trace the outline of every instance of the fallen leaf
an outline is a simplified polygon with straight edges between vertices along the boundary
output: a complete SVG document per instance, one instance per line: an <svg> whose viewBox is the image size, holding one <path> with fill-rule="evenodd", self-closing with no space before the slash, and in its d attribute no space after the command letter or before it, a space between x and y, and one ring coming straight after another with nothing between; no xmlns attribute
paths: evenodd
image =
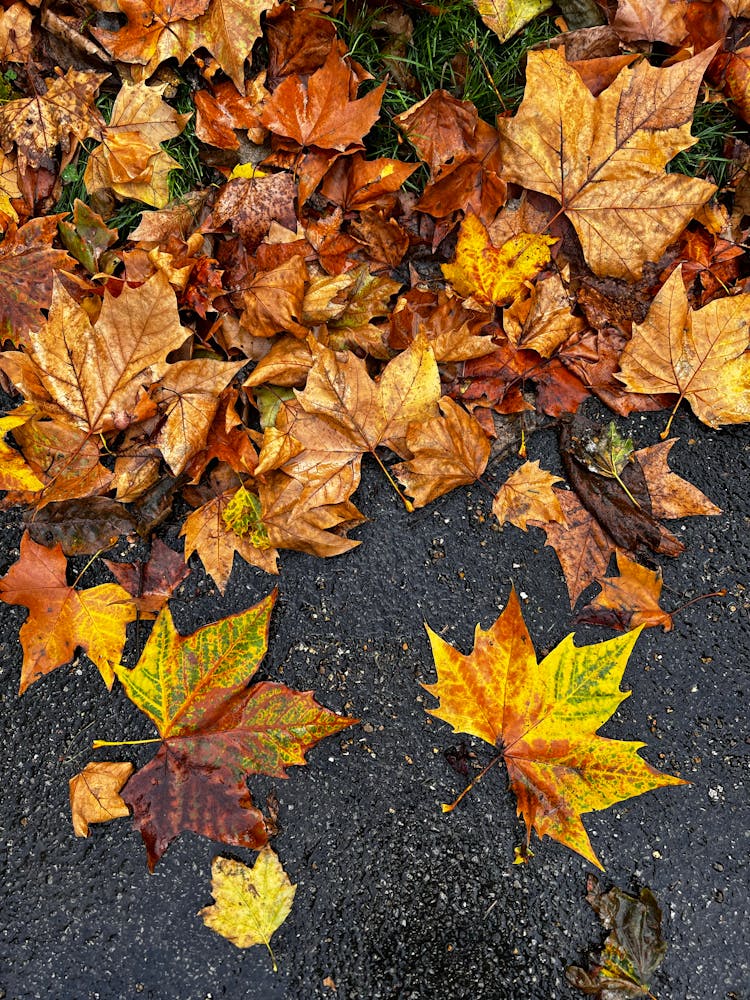
<svg viewBox="0 0 750 1000"><path fill-rule="evenodd" d="M650 0L618 0L618 7L612 26L624 41L631 42L647 40L657 41L676 46L686 39L688 33L685 16L688 5L687 0L671 0L667 2L655 3Z"/></svg>
<svg viewBox="0 0 750 1000"><path fill-rule="evenodd" d="M527 828L527 849L532 829L541 837L548 835L601 868L581 820L581 815L660 787L687 783L682 779L656 771L639 756L640 742L612 740L597 736L597 732L629 694L618 687L639 631L589 646L574 647L571 634L538 664L514 590L504 611L489 630L476 629L474 651L466 657L427 627L438 674L437 683L422 686L441 703L429 713L453 726L454 731L472 735L501 748L498 759L505 759L511 786Z"/></svg>
<svg viewBox="0 0 750 1000"><path fill-rule="evenodd" d="M316 147L322 150L336 150L343 152L353 146L361 148L363 137L376 121L385 87L385 82L361 99L349 100L350 89L357 84L356 75L334 45L322 67L314 72L305 81L296 74L284 78L266 103L260 119L263 125L276 135L293 140L300 147Z"/></svg>
<svg viewBox="0 0 750 1000"><path fill-rule="evenodd" d="M150 556L146 561L139 560L127 563L102 560L123 588L131 595L134 606L142 619L154 619L179 585L189 576L190 572L181 555L166 545L158 538L153 539Z"/></svg>
<svg viewBox="0 0 750 1000"><path fill-rule="evenodd" d="M552 0L473 0L474 6L485 24L491 31L495 33L501 42L505 42L537 16L552 6Z"/></svg>
<svg viewBox="0 0 750 1000"><path fill-rule="evenodd" d="M274 971L279 971L270 943L273 935L290 913L296 889L289 879L273 850L267 846L260 851L252 869L236 860L218 857L212 862L212 892L214 903L198 912L206 926L225 937L239 948L248 948L260 943L265 945L272 959Z"/></svg>
<svg viewBox="0 0 750 1000"><path fill-rule="evenodd" d="M165 276L159 272L135 290L126 285L117 299L106 291L98 320L92 325L85 310L75 302L59 281L55 284L49 319L40 331L30 333L25 353L7 352L0 355L0 363L26 398L33 400L39 411L70 421L91 434L124 429L133 421L143 386L155 381L166 371L166 354L182 345L189 332L180 325L175 296Z"/></svg>
<svg viewBox="0 0 750 1000"><path fill-rule="evenodd" d="M672 630L672 616L660 607L659 602L662 586L662 575L660 570L653 571L631 560L624 553L617 551L618 576L599 579L601 591L592 602L577 614L576 622L602 625L622 631L645 627L662 626L665 631Z"/></svg>
<svg viewBox="0 0 750 1000"><path fill-rule="evenodd" d="M110 189L122 199L136 199L160 210L169 203L168 176L173 169L181 169L180 164L160 147L162 143L181 134L191 114L179 114L161 99L167 84L151 87L141 83L124 84L115 99L109 124L102 131L103 143L90 152L84 175L84 182L89 193L95 194L103 189Z"/></svg>
<svg viewBox="0 0 750 1000"><path fill-rule="evenodd" d="M674 393L679 396L674 410L684 398L688 401L696 416L711 427L750 421L750 295L736 295L713 300L701 309L690 310L680 268L674 270L655 298L644 323L634 325L632 338L623 351L620 360L620 379L629 391L640 393ZM671 417L663 436L668 434Z"/></svg>
<svg viewBox="0 0 750 1000"><path fill-rule="evenodd" d="M490 441L476 420L448 396L437 401L441 416L412 423L407 430L405 442L411 457L406 461L395 465L392 470L413 499L415 508L422 507L438 497L460 486L475 482L485 470L490 454Z"/></svg>
<svg viewBox="0 0 750 1000"><path fill-rule="evenodd" d="M49 548L59 543L66 556L85 554L93 555L114 545L122 535L136 532L137 518L120 503L107 497L100 496L47 503L41 510L35 509L26 526L29 534L34 541Z"/></svg>
<svg viewBox="0 0 750 1000"><path fill-rule="evenodd" d="M111 688L124 644L126 624L135 618L135 610L127 592L117 584L103 584L87 590L77 590L68 584L66 577L67 562L60 545L51 550L36 544L26 532L21 540L19 558L0 581L0 600L9 604L19 604L29 608L29 616L19 632L24 653L19 694L23 692L39 678L71 660L77 648L82 648L99 670L107 686Z"/></svg>
<svg viewBox="0 0 750 1000"><path fill-rule="evenodd" d="M678 439L674 438L635 452L634 457L642 469L647 482L653 517L673 519L696 515L717 515L722 513L721 509L692 484L670 470L667 460L670 451Z"/></svg>
<svg viewBox="0 0 750 1000"><path fill-rule="evenodd" d="M10 413L0 419L0 490L19 490L36 492L43 489L44 483L37 477L20 452L9 445L5 440L5 436L17 428L27 423L31 415L28 411L18 413Z"/></svg>
<svg viewBox="0 0 750 1000"><path fill-rule="evenodd" d="M503 304L515 297L527 281L535 277L550 261L549 247L558 241L554 238L532 234L522 234L507 241L500 247L493 246L486 228L476 216L469 215L461 225L454 263L442 265L443 274L457 292L484 305Z"/></svg>
<svg viewBox="0 0 750 1000"><path fill-rule="evenodd" d="M492 509L501 526L509 522L526 531L529 522L546 523L552 522L565 523L565 518L558 498L560 493L552 488L554 484L564 480L540 468L539 461L528 461L512 473L498 491L493 501Z"/></svg>
<svg viewBox="0 0 750 1000"><path fill-rule="evenodd" d="M89 762L83 770L70 779L69 784L70 803L74 833L78 837L88 837L90 833L89 825L129 815L129 809L119 794L120 790L134 771L133 765L128 762Z"/></svg>
<svg viewBox="0 0 750 1000"><path fill-rule="evenodd" d="M661 931L662 912L650 888L642 888L637 898L615 887L604 893L595 876L589 876L587 883L587 899L608 933L598 960L587 971L577 966L567 967L566 974L567 982L587 995L603 1000L627 1000L634 997L653 997L649 989L654 973L663 961L667 947Z"/></svg>
<svg viewBox="0 0 750 1000"><path fill-rule="evenodd" d="M117 675L131 701L151 719L160 734L161 746L155 757L129 780L122 795L133 811L135 826L142 832L151 871L174 838L186 829L230 844L258 849L268 841L262 814L254 808L244 780L249 774L260 773L283 778L288 766L305 764L305 753L321 739L353 724L357 720L341 717L317 705L311 692L296 692L279 683L263 682L247 687L266 651L271 611L277 595L275 591L252 608L202 628L186 637L177 634L168 608L162 609L135 669L117 668Z"/></svg>
<svg viewBox="0 0 750 1000"><path fill-rule="evenodd" d="M704 72L715 52L713 48L666 68L655 68L645 62L624 69L599 97L593 97L577 73L557 51L529 52L525 97L514 119L499 121L504 179L553 197L576 230L587 262L596 274L632 279L640 276L645 260L658 260L668 244L677 238L693 215L712 195L716 188L702 180L664 171L667 163L680 151L691 147L696 141L690 133L694 105Z"/></svg>

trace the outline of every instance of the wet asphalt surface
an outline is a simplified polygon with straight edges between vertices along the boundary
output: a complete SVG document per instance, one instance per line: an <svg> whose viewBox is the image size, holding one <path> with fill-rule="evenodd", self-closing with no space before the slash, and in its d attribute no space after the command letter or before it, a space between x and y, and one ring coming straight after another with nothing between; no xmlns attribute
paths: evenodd
<svg viewBox="0 0 750 1000"><path fill-rule="evenodd" d="M38 682L20 700L16 694L22 654L17 636L26 609L0 605L1 812L5 873L0 940L0 996L9 1000L130 1000L392 1000L567 1000L577 995L565 984L564 969L602 941L603 932L584 899L588 863L554 842L534 840L531 865L512 866L513 849L525 837L502 771L492 771L450 815L440 811L466 784L445 759L463 739L423 710L434 703L419 685L434 678L424 620L465 653L471 649L474 625L494 622L514 582L539 656L571 632L571 614L561 571L541 531L492 530L491 494L478 486L457 491L412 515L407 514L375 466L367 460L359 504L371 520L355 532L362 546L332 561L284 552L268 653L258 675L315 691L322 705L361 718L363 723L319 744L285 782L252 776L249 787L259 805L276 792L282 829L273 844L298 891L291 915L273 939L279 973L262 947L242 951L204 927L196 911L210 903L210 864L217 852L251 863L255 855L184 833L149 876L143 845L127 819L94 827L88 840L75 839L69 817L68 779L93 759L129 759L143 765L154 751L149 747L91 752L92 738L133 739L154 736L148 722L116 688L109 696L85 655ZM669 951L652 987L659 1000L746 1000L750 995L750 946L748 934L747 675L750 628L749 515L750 435L745 427L711 432L685 413L676 420L671 465L725 509L722 516L669 523L688 546L680 560L663 560L667 609L703 592L727 588L727 597L695 604L677 617L673 633L648 629L639 640L623 681L633 692L602 731L613 738L645 740L647 760L692 782L690 786L663 789L585 818L606 873L602 880L632 892L647 884L661 903ZM238 563L223 599L197 565L170 604L178 627L184 633L255 603L278 581ZM17 557L19 534L16 515L2 513L2 574ZM657 442L663 414L623 421L641 447ZM559 472L553 434L544 430L530 441L529 456ZM614 633L585 626L577 628L578 643L608 638ZM487 479L499 486L517 461L495 464ZM490 761L490 747L466 737L479 765ZM83 580L87 587L110 577L94 567ZM178 550L177 523L160 532ZM140 647L132 633L126 663L134 663ZM124 543L114 556L139 552Z"/></svg>

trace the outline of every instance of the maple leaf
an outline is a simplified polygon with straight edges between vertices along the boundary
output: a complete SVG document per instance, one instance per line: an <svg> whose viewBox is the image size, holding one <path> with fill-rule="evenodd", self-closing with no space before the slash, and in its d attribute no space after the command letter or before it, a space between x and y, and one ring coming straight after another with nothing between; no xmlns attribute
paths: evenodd
<svg viewBox="0 0 750 1000"><path fill-rule="evenodd" d="M394 118L394 123L402 130L422 161L428 165L433 176L445 164L456 156L461 157L463 150L470 150L475 144L476 131L482 127L476 107L469 101L459 101L444 89L432 91L428 96Z"/></svg>
<svg viewBox="0 0 750 1000"><path fill-rule="evenodd" d="M0 145L7 154L15 144L17 150L19 178L24 195L30 204L50 193L52 187L39 189L39 169L49 170L54 180L58 171L70 162L80 141L89 138L100 139L104 121L93 103L96 93L108 74L98 74L69 68L67 72L46 80L47 92L11 101L0 108Z"/></svg>
<svg viewBox="0 0 750 1000"><path fill-rule="evenodd" d="M279 683L261 682L247 688L266 651L271 611L276 598L276 591L248 610L203 627L185 638L176 632L168 607L162 610L135 669L116 669L127 696L151 719L160 734L161 746L156 756L130 779L122 792L146 846L151 871L174 838L186 829L230 844L258 849L267 842L262 814L254 808L245 783L247 774L258 773L284 778L288 766L305 764L305 753L321 739L357 722L319 707L311 692L297 692ZM96 740L95 747L111 744Z"/></svg>
<svg viewBox="0 0 750 1000"><path fill-rule="evenodd" d="M629 694L618 687L639 631L589 646L575 647L571 634L538 664L515 591L511 591L507 607L487 632L477 626L473 653L465 657L427 627L438 675L436 683L422 686L441 703L429 713L451 724L455 732L471 734L501 749L497 759L505 760L519 815L523 816L527 831L527 846L533 828L541 838L547 834L601 868L580 816L659 787L686 784L682 779L656 771L637 754L643 743L602 738L596 733Z"/></svg>
<svg viewBox="0 0 750 1000"><path fill-rule="evenodd" d="M443 274L459 294L471 298L483 305L503 304L517 295L525 283L538 274L550 261L549 247L558 241L554 238L532 234L522 234L507 241L500 248L493 246L486 228L476 216L469 214L461 225L454 263L442 265Z"/></svg>
<svg viewBox="0 0 750 1000"><path fill-rule="evenodd" d="M120 61L142 64L144 77L149 77L163 61L175 57L180 65L199 47L207 49L240 91L244 88L244 63L261 33L260 16L273 5L273 0L182 0L175 4L157 0L118 0L118 6L128 17L128 24L117 33L93 28L93 35Z"/></svg>
<svg viewBox="0 0 750 1000"><path fill-rule="evenodd" d="M476 420L448 396L437 401L441 416L411 424L407 430L405 444L412 457L393 467L393 471L406 488L416 507L422 507L436 498L459 486L475 482L485 470L490 454L490 441Z"/></svg>
<svg viewBox="0 0 750 1000"><path fill-rule="evenodd" d="M393 483L377 453L377 447L385 446L404 456L409 455L405 437L410 424L436 416L440 390L439 375L432 350L422 336L387 364L376 384L369 376L365 362L351 354L335 353L309 337L308 343L314 359L304 391L298 392L296 402L279 411L276 427L303 447L282 464L282 472L306 484L300 499L305 508L329 506L347 501L358 485L362 455L370 452ZM258 469L269 467L263 463L268 451L264 440ZM261 490L265 524L269 524L266 504ZM278 442L271 445L278 452Z"/></svg>
<svg viewBox="0 0 750 1000"><path fill-rule="evenodd" d="M529 52L525 97L514 119L499 121L504 179L553 197L576 230L587 262L596 274L638 279L645 261L658 260L668 244L677 238L693 215L712 196L716 187L701 180L664 172L669 159L696 142L689 133L693 110L702 75L716 51L714 47L667 68L655 68L644 62L620 72L610 87L594 98L577 73L558 51Z"/></svg>
<svg viewBox="0 0 750 1000"><path fill-rule="evenodd" d="M618 0L618 7L612 26L620 38L630 42L647 40L652 41L660 41L670 45L678 45L686 38L688 31L685 21L685 16L688 5L687 0L671 0L667 3L654 3L649 0Z"/></svg>
<svg viewBox="0 0 750 1000"><path fill-rule="evenodd" d="M552 522L565 523L565 518L559 500L560 492L552 489L554 483L563 481L560 478L542 469L538 461L530 461L525 463L511 474L498 491L493 501L492 510L501 525L509 522L526 531L530 521L547 523Z"/></svg>
<svg viewBox="0 0 750 1000"><path fill-rule="evenodd" d="M656 899L650 889L642 888L637 899L615 887L604 893L595 875L587 879L587 900L597 914L608 934L598 959L588 971L574 965L566 969L567 981L585 994L604 1000L626 1000L633 997L654 997L649 988L653 974L662 962L667 949L661 930L662 914Z"/></svg>
<svg viewBox="0 0 750 1000"><path fill-rule="evenodd" d="M129 815L129 809L118 793L135 769L130 762L89 762L83 771L71 778L69 784L70 803L74 833L78 837L89 837L89 824L103 822Z"/></svg>
<svg viewBox="0 0 750 1000"><path fill-rule="evenodd" d="M38 329L43 321L40 310L49 308L51 302L54 271L74 266L66 251L51 247L61 215L52 215L32 219L20 228L10 227L0 245L0 337L4 340L9 339L15 344L22 342L30 330Z"/></svg>
<svg viewBox="0 0 750 1000"><path fill-rule="evenodd" d="M111 688L125 639L125 625L135 618L135 610L127 592L120 585L110 583L79 591L67 583L66 574L67 563L60 544L51 550L35 543L26 532L21 540L20 556L0 582L0 599L6 603L23 605L29 609L29 616L19 632L24 653L19 694L39 678L71 660L77 647L83 648L99 670L107 686Z"/></svg>
<svg viewBox="0 0 750 1000"><path fill-rule="evenodd" d="M268 233L271 223L275 221L287 227L296 226L294 202L297 191L292 174L286 171L259 176L256 172L252 177L238 177L230 181L220 189L213 210L213 219L217 226L229 222L233 231L238 233L249 250L254 251Z"/></svg>
<svg viewBox="0 0 750 1000"><path fill-rule="evenodd" d="M661 570L653 571L635 562L618 550L616 554L619 576L599 579L601 591L591 603L576 616L576 622L606 625L621 631L645 627L655 627L661 625L666 632L672 630L672 616L660 607L659 602L662 586Z"/></svg>
<svg viewBox="0 0 750 1000"><path fill-rule="evenodd" d="M115 99L109 124L102 130L103 142L90 153L84 176L87 191L91 194L110 189L122 199L132 198L160 209L165 207L169 201L168 176L171 170L181 168L179 163L162 149L159 144L181 134L191 114L179 114L161 99L167 84L151 88L142 83L124 84Z"/></svg>
<svg viewBox="0 0 750 1000"><path fill-rule="evenodd" d="M131 595L133 603L140 617L144 619L155 618L175 590L190 573L181 556L158 539L154 538L148 560L126 563L103 560L105 564L124 588Z"/></svg>
<svg viewBox="0 0 750 1000"><path fill-rule="evenodd" d="M269 98L260 117L262 124L274 134L293 140L301 147L316 147L323 150L347 151L352 146L362 148L362 139L377 119L386 81L359 100L349 100L350 89L358 84L356 76L335 45L331 49L324 65L304 81L296 74L285 78Z"/></svg>
<svg viewBox="0 0 750 1000"><path fill-rule="evenodd" d="M474 5L486 26L495 33L501 42L505 42L520 30L534 18L552 6L552 0L473 0Z"/></svg>
<svg viewBox="0 0 750 1000"><path fill-rule="evenodd" d="M92 325L85 310L75 302L59 281L55 284L49 318L41 331L29 333L26 353L6 352L0 356L0 362L22 393L41 411L74 423L91 434L123 429L134 420L143 385L155 382L166 369L165 356L184 342L189 333L180 324L175 296L165 276L158 271L151 279L135 289L125 285L117 299L106 290L98 321Z"/></svg>
<svg viewBox="0 0 750 1000"><path fill-rule="evenodd" d="M625 346L620 359L620 379L629 391L640 393L675 393L679 396L674 411L685 398L701 421L713 427L750 420L750 325L748 318L750 295L743 294L714 300L699 310L690 310L680 268L674 270L657 295L643 324L634 326L632 340ZM671 417L661 437L667 436L671 422Z"/></svg>
<svg viewBox="0 0 750 1000"><path fill-rule="evenodd" d="M122 535L134 532L138 526L137 519L120 503L107 497L98 496L44 504L42 509L36 508L27 520L27 529L33 540L49 548L59 542L65 555L96 554L114 545Z"/></svg>
<svg viewBox="0 0 750 1000"><path fill-rule="evenodd" d="M196 551L207 572L214 580L221 593L224 593L230 577L235 553L247 562L273 574L278 573L277 566L278 553L271 543L261 515L260 500L242 486L237 489L236 485L219 494L190 514L185 520L181 533L185 538L185 561ZM241 503L244 520L243 530L235 530L237 523L237 511Z"/></svg>
<svg viewBox="0 0 750 1000"><path fill-rule="evenodd" d="M273 962L274 971L279 971L270 944L271 937L289 915L296 890L280 863L276 854L269 846L260 851L252 870L237 860L219 857L212 862L212 892L215 903L198 911L205 924L240 948L247 948L261 943L266 946Z"/></svg>

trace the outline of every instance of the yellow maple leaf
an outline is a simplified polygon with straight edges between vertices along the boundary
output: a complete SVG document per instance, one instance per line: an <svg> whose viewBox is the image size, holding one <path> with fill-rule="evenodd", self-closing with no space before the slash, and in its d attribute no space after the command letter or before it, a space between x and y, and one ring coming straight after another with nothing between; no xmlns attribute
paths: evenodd
<svg viewBox="0 0 750 1000"><path fill-rule="evenodd" d="M525 283L536 276L550 261L549 247L557 241L553 238L536 234L522 233L508 240L499 248L492 245L487 229L475 215L468 215L461 224L454 263L442 265L443 274L457 292L464 297L471 297L483 305L497 305L506 303L517 295Z"/></svg>
<svg viewBox="0 0 750 1000"><path fill-rule="evenodd" d="M292 884L273 850L267 846L260 852L253 868L231 859L216 857L212 865L212 893L216 902L198 912L206 925L229 940L239 948L247 948L260 943L265 944L272 959L274 971L278 969L270 944L271 937L287 917L291 909L297 885Z"/></svg>

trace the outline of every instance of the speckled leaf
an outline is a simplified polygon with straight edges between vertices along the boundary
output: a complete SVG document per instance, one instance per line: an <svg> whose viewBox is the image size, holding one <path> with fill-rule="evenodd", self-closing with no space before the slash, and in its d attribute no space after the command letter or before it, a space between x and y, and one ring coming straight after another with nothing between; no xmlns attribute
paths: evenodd
<svg viewBox="0 0 750 1000"><path fill-rule="evenodd" d="M620 691L620 681L639 631L598 644L575 648L571 634L539 664L513 590L505 610L487 632L477 626L474 651L465 657L428 628L438 675L437 683L423 686L441 702L429 713L451 724L455 732L472 734L500 748L517 801L517 810L527 825L527 847L532 828L541 837L549 835L601 868L581 820L581 815L666 785L685 784L680 778L658 772L637 755L644 743L606 739L596 734L630 692Z"/></svg>
<svg viewBox="0 0 750 1000"><path fill-rule="evenodd" d="M271 956L275 971L277 967L270 945L271 937L284 921L291 910L296 888L290 881L273 850L265 847L260 853L252 869L236 860L218 857L212 863L212 892L215 901L213 905L204 908L199 913L208 927L225 937L240 948L247 948L257 944L265 944Z"/></svg>
<svg viewBox="0 0 750 1000"><path fill-rule="evenodd" d="M235 845L260 848L268 838L261 814L255 809L245 784L246 775L257 772L284 778L288 766L305 764L305 753L321 739L355 723L318 705L310 692L296 692L280 684L265 682L246 687L266 651L270 615L276 596L276 591L248 610L202 628L184 638L175 631L168 608L162 611L137 666L131 671L122 668L116 672L129 698L152 719L163 741L157 755L128 782L122 797L133 809L134 821L146 844L149 866L152 870L173 839L186 829Z"/></svg>
<svg viewBox="0 0 750 1000"><path fill-rule="evenodd" d="M500 247L493 246L486 228L476 216L468 215L460 229L454 263L442 265L443 274L460 295L472 298L484 305L503 304L514 298L519 293L525 282L535 277L550 261L550 248L557 240L543 235L522 233L508 240Z"/></svg>

